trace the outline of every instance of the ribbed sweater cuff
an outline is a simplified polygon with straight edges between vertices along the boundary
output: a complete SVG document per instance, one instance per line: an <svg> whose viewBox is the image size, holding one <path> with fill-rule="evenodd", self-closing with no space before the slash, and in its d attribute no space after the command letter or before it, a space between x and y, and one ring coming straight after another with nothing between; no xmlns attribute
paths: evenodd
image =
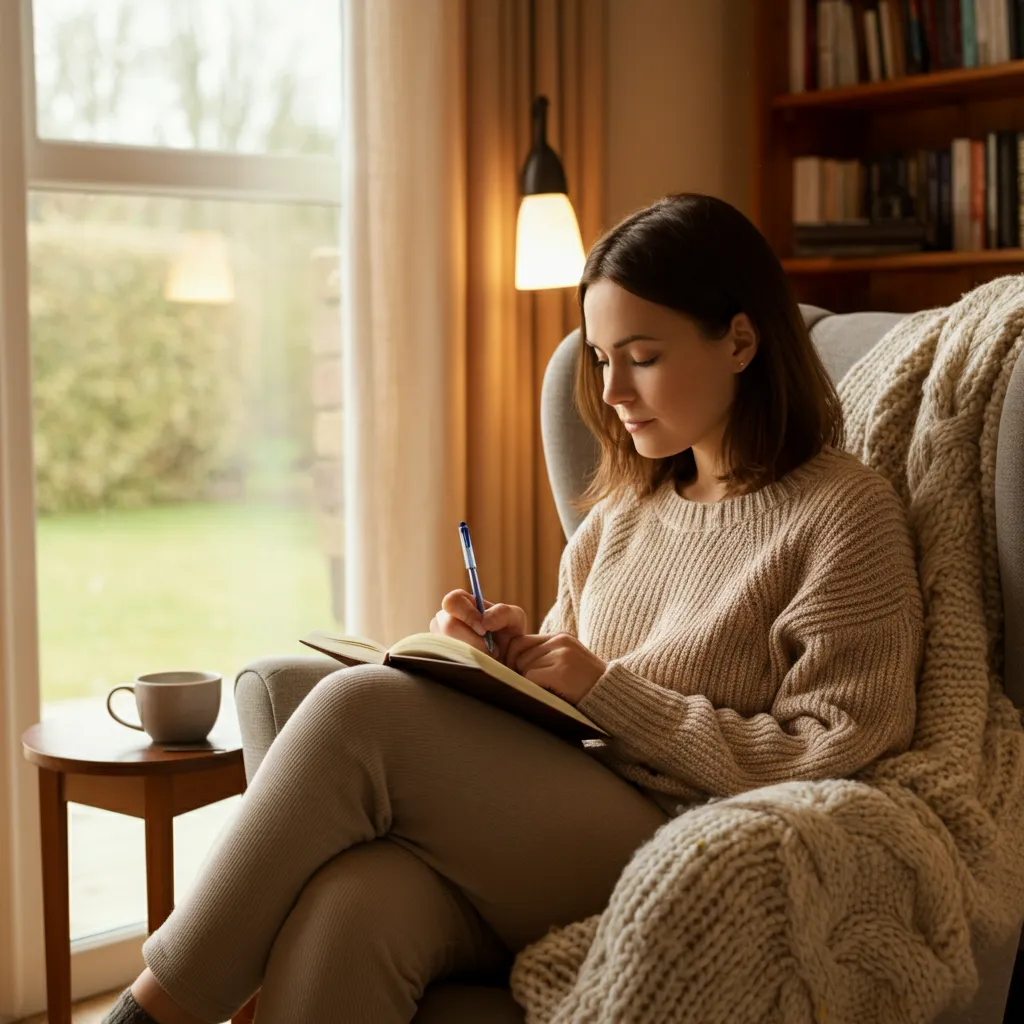
<svg viewBox="0 0 1024 1024"><path fill-rule="evenodd" d="M673 693L624 667L621 663L612 662L595 684L576 705L580 711L610 733L636 745L637 738L642 746L653 736L664 735L667 715L671 706L681 701L681 695Z"/></svg>

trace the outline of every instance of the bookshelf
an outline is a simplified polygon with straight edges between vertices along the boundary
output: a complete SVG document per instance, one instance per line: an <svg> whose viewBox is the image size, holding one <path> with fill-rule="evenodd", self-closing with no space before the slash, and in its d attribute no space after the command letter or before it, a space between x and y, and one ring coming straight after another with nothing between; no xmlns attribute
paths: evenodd
<svg viewBox="0 0 1024 1024"><path fill-rule="evenodd" d="M796 5L789 0L758 0L756 59L754 219L782 261L799 300L842 312L873 309L906 312L950 303L980 283L1005 274L1024 272L1024 248L985 248L978 250L934 250L883 255L794 256L794 159L811 155L839 161L877 161L891 154L948 148L957 137L984 141L990 132L1024 132L1024 58L966 68L946 69L824 89L791 92L790 12ZM854 1L853 9L858 17L874 0ZM960 0L934 0L943 4L959 4Z"/></svg>

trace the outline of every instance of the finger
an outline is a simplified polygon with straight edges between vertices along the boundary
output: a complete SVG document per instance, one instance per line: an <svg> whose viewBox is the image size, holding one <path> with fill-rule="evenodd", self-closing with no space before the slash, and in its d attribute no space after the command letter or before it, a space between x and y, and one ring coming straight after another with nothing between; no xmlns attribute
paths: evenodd
<svg viewBox="0 0 1024 1024"><path fill-rule="evenodd" d="M534 646L521 653L517 659L517 671L525 675L529 669L537 667L546 659L550 657L556 646L552 637L545 642Z"/></svg>
<svg viewBox="0 0 1024 1024"><path fill-rule="evenodd" d="M463 641L478 649L486 651L486 644L479 635L458 618L442 611L437 615L440 633Z"/></svg>
<svg viewBox="0 0 1024 1024"><path fill-rule="evenodd" d="M510 631L511 635L525 633L525 624L521 609L512 605L500 603L493 605L486 610L483 619L484 626L493 632L504 629Z"/></svg>
<svg viewBox="0 0 1024 1024"><path fill-rule="evenodd" d="M481 635L486 631L481 614L478 610L473 595L464 590L454 590L445 595L442 601L442 609L449 614L459 619ZM481 629L475 629L479 625Z"/></svg>
<svg viewBox="0 0 1024 1024"><path fill-rule="evenodd" d="M521 634L511 638L506 649L506 657L505 661L508 666L518 671L518 661L522 653L542 644L551 638L548 634Z"/></svg>

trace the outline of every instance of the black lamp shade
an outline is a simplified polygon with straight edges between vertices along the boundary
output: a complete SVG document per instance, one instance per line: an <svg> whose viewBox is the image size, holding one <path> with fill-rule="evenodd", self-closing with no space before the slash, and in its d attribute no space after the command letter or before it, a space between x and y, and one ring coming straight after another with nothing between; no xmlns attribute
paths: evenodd
<svg viewBox="0 0 1024 1024"><path fill-rule="evenodd" d="M532 130L532 144L521 174L521 192L523 196L552 193L560 193L567 194L567 182L564 170L558 157L547 141L546 134L548 99L542 95L534 99L531 110Z"/></svg>

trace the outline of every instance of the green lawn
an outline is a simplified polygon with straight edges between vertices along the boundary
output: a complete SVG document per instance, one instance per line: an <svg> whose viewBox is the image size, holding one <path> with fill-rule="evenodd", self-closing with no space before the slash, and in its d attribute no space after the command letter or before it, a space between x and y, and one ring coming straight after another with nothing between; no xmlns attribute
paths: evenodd
<svg viewBox="0 0 1024 1024"><path fill-rule="evenodd" d="M146 671L183 668L212 669L230 679L247 660L272 653L310 653L295 639L312 628L333 626L327 560L318 547L312 511L283 505L222 503L41 516L37 528L42 699L48 701L104 694L108 688Z"/></svg>

